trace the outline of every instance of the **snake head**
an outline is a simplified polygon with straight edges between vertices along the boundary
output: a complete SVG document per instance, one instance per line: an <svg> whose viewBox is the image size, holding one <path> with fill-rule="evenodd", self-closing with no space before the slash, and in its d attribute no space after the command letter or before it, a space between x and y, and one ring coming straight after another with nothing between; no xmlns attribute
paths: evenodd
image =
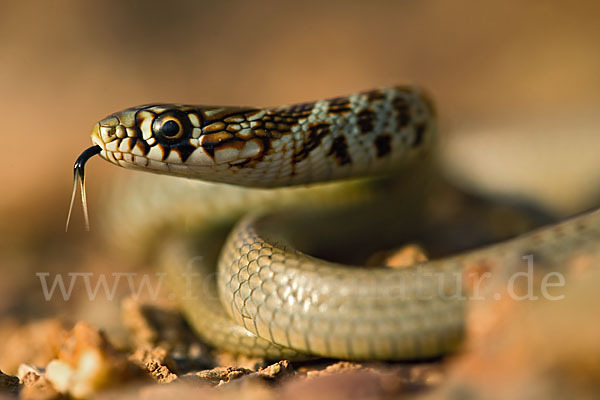
<svg viewBox="0 0 600 400"><path fill-rule="evenodd" d="M108 161L123 167L194 178L228 182L227 175L231 165L245 163L261 155L264 148L264 141L247 131L245 137L227 129L232 123L223 122L231 118L232 113L240 115L254 110L242 108L203 107L168 104L156 104L131 108L115 113L99 121L92 130L92 141L101 148L100 156Z"/></svg>
<svg viewBox="0 0 600 400"><path fill-rule="evenodd" d="M181 105L150 105L131 108L115 113L99 121L92 130L92 141L102 148L101 157L113 163L127 168L142 169L158 172L171 172L180 168L184 169L187 162L199 165L210 165L210 160L203 156L203 152L198 139L201 133L199 114L195 108Z"/></svg>
<svg viewBox="0 0 600 400"><path fill-rule="evenodd" d="M238 107L193 106L172 104L156 104L131 108L113 114L95 124L91 140L102 149L99 156L119 166L184 177L258 187L287 186L387 173L391 169L403 165L430 149L435 130L433 110L424 94L416 88L397 87L364 92L328 100L264 109Z"/></svg>

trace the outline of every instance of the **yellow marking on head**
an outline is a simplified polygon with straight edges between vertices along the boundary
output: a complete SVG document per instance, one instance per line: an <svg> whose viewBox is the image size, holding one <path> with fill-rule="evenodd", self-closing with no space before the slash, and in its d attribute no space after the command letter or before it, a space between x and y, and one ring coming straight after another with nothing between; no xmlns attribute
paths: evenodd
<svg viewBox="0 0 600 400"><path fill-rule="evenodd" d="M153 115L153 114L147 111L142 111L138 112L138 118L142 121L139 126L139 127L142 132L142 137L146 140L148 140L151 136L152 138L152 128L151 128L154 116Z"/></svg>
<svg viewBox="0 0 600 400"><path fill-rule="evenodd" d="M247 115L247 120L250 121L255 121L259 119L263 118L266 113L266 111L262 110L253 114Z"/></svg>
<svg viewBox="0 0 600 400"><path fill-rule="evenodd" d="M206 116L209 117L216 115L226 110L226 108L222 107L220 108L205 110L203 111Z"/></svg>
<svg viewBox="0 0 600 400"><path fill-rule="evenodd" d="M244 121L246 119L242 116L236 115L225 118L224 121L227 123L239 123Z"/></svg>
<svg viewBox="0 0 600 400"><path fill-rule="evenodd" d="M197 115L193 113L189 113L188 116L189 119L191 123L194 127L198 128L202 125L200 125L200 121Z"/></svg>
<svg viewBox="0 0 600 400"><path fill-rule="evenodd" d="M120 114L119 115L119 119L122 125L126 127L133 127L135 124L135 112L124 112Z"/></svg>
<svg viewBox="0 0 600 400"><path fill-rule="evenodd" d="M102 126L110 126L114 127L118 125L119 124L119 120L117 117L113 116L109 116L99 121L99 124Z"/></svg>
<svg viewBox="0 0 600 400"><path fill-rule="evenodd" d="M221 121L218 121L204 127L203 130L206 134L207 133L224 130L226 125Z"/></svg>
<svg viewBox="0 0 600 400"><path fill-rule="evenodd" d="M233 135L229 133L224 131L214 133L202 135L200 139L200 144L203 145L207 144L210 145L214 145L226 140L233 138Z"/></svg>

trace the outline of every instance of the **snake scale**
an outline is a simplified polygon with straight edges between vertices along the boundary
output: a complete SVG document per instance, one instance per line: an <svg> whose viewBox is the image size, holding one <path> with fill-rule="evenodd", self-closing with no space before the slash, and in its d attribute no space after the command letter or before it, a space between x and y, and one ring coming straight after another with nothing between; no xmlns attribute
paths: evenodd
<svg viewBox="0 0 600 400"><path fill-rule="evenodd" d="M183 298L182 306L196 330L210 344L238 353L271 358L311 355L351 359L416 359L440 355L456 349L464 335L466 300L461 294L465 289L455 283L468 266L484 263L494 268L519 263L523 255L533 254L551 266L559 266L574 254L596 248L600 240L600 212L591 212L497 244L399 269L385 267L355 268L311 256L295 248L294 230L306 227L306 221L314 217L311 213L293 215L282 206L277 213L264 206L261 212L254 212L242 218L228 235L218 260L207 257L205 264L219 262L215 285L196 286L199 292ZM164 174L251 187L298 186L353 177L383 176L403 166L407 168L426 156L435 141L436 123L432 103L420 89L412 87L390 87L326 100L272 108L225 107L155 104L131 108L112 114L95 125L91 136L94 146L85 151L75 164L76 180L79 175L83 186L83 165L95 153L117 166ZM189 246L177 240L161 248L163 263L185 265L189 257ZM232 189L216 201L245 203L244 191ZM284 205L290 194L275 192L269 204ZM186 199L185 192L179 198L203 208L209 207L201 200ZM346 192L333 192L330 198L354 196L352 189ZM315 231L328 231L324 221L322 226L312 226ZM218 194L220 185L212 185L207 190ZM145 210L137 218L154 219ZM193 271L205 275L204 265Z"/></svg>

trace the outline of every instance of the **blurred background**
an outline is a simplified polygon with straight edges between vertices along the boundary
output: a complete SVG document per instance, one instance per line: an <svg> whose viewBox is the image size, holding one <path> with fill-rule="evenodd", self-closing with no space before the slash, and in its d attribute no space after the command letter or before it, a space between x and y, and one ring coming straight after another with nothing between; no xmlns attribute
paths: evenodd
<svg viewBox="0 0 600 400"><path fill-rule="evenodd" d="M453 0L393 1L114 1L30 1L0 3L0 75L1 145L0 248L0 311L3 323L55 315L84 316L94 321L116 319L111 308L103 316L101 307L63 302L44 302L37 273L110 268L120 255L110 254L93 233L85 235L78 203L69 233L63 232L72 186L72 168L75 158L90 145L89 134L92 124L110 113L134 105L153 102L263 106L318 99L391 84L416 84L426 87L434 96L441 119L441 162L461 184L483 190L524 196L563 216L597 205L600 191L600 51L600 1ZM111 178L133 173L94 159L88 165L88 195L92 225L102 217L100 199L110 187Z"/></svg>

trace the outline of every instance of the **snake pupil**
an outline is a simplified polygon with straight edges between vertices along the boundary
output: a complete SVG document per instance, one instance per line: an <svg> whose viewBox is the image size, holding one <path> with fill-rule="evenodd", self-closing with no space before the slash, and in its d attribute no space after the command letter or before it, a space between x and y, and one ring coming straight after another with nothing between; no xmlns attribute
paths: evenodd
<svg viewBox="0 0 600 400"><path fill-rule="evenodd" d="M158 142L165 145L174 145L185 141L190 137L192 130L191 124L186 114L176 109L172 109L157 116L152 123L152 133Z"/></svg>
<svg viewBox="0 0 600 400"><path fill-rule="evenodd" d="M171 137L176 137L180 132L180 125L176 122L173 120L169 120L164 123L161 128L161 133L166 137L173 138Z"/></svg>

